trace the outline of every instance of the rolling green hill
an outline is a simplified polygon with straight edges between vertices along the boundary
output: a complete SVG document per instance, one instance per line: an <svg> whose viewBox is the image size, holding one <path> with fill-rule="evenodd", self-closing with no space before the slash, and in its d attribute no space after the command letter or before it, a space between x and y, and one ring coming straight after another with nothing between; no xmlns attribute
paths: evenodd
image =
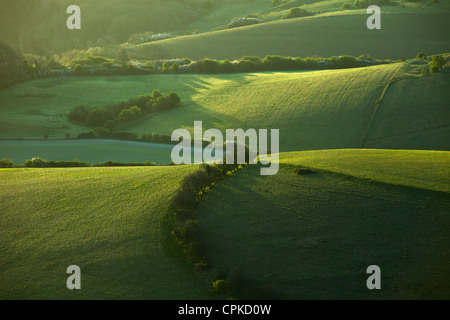
<svg viewBox="0 0 450 320"><path fill-rule="evenodd" d="M365 149L349 149L347 150L327 150L296 152L286 153L281 154L280 163L288 165L299 165L317 169L325 170L374 181L417 188L429 189L435 191L450 192L450 152L446 151L393 150Z"/></svg>
<svg viewBox="0 0 450 320"><path fill-rule="evenodd" d="M171 134L175 129L183 127L192 130L194 121L202 119L204 129L213 127L223 130L230 128L265 128L280 129L280 151L312 150L338 148L397 148L450 150L444 133L449 131L447 120L449 98L447 87L450 74L446 68L438 74L421 77L411 75L411 67L407 62L361 68L300 72L272 72L214 75L161 75L109 77L73 77L66 80L54 79L41 79L14 86L0 92L0 139L42 139L46 133L50 139L63 139L66 133L73 137L93 129L68 122L65 116L75 105L101 106L150 92L158 87L162 92L175 91L180 95L182 102L180 107L122 126L120 130L138 133L139 136L145 133Z"/></svg>
<svg viewBox="0 0 450 320"><path fill-rule="evenodd" d="M442 137L450 137L450 108L450 68L444 68L440 73L430 76L401 78L403 74L414 68L414 64L417 63L416 68L420 68L421 60L417 59L410 64L408 62L405 69L400 70L398 78L392 81L373 119L372 124L363 144L364 147L376 147L406 149L424 149L449 150L449 146Z"/></svg>
<svg viewBox="0 0 450 320"><path fill-rule="evenodd" d="M37 53L59 62L94 53L115 58L119 47L127 48L128 57L160 64L173 58L222 59L272 55L324 57L365 54L401 62L349 69L284 71L225 74L185 74L168 74L113 76L69 76L52 62L60 77L49 77L13 85L0 92L0 158L12 158L17 165L34 156L50 160L80 160L92 163L108 161L169 163L172 146L131 141L70 139L95 128L68 121L67 115L75 106L102 107L158 90L163 93L176 92L182 100L179 106L113 127L116 132L169 135L178 127L193 131L194 121L203 121L203 129L280 129L280 171L274 176L260 176L260 165L246 166L209 188L207 196L197 194L198 206L180 206L175 224L175 213L170 205L183 180L184 191L176 199L184 205L192 187L206 182L204 174L184 178L200 168L196 165L170 166L0 169L0 299L208 299L222 296L211 287L211 279L241 268L248 280L249 288L272 288L279 299L449 299L450 273L449 209L450 205L450 54L444 54L443 70L430 75L431 55L450 51L450 42L443 36L450 27L450 0L397 1L396 6L382 6L382 30L367 30L365 9L342 9L343 0L288 0L276 7L268 0L157 0L78 1L82 11L82 30L68 30L65 25L67 0L50 0L38 4L23 0L0 0L0 44L6 42L19 51ZM20 76L20 65L38 78L48 69L38 67L40 57L13 55L5 45L3 64L5 86L28 78ZM174 224L177 237L192 240L190 250L206 259L194 267L184 256L171 233ZM81 266L82 291L66 289L66 268L71 265ZM368 290L366 268L374 264L381 267L382 290ZM263 20L260 24L230 29L226 25L233 18L250 14ZM184 36L146 43L138 38L142 32L169 32ZM306 18L282 19L292 7L301 6L318 14ZM124 53L119 72L135 72ZM113 60L90 58L85 61L104 61L103 67L112 66ZM183 221L192 214L199 223ZM425 52L428 57L415 58L418 52ZM90 50L65 52L73 48ZM205 243L207 254L200 254ZM213 177L215 168L207 167Z"/></svg>
<svg viewBox="0 0 450 320"><path fill-rule="evenodd" d="M280 298L294 299L448 299L450 256L448 237L450 218L448 214L450 182L449 177L449 152L366 150L334 150L291 153L282 154L280 172L273 176L260 176L258 166L251 166L224 180L198 208L197 215L204 236L207 240L210 257L216 270L222 270L229 274L234 268L240 268L251 281L274 288ZM381 268L381 290L366 289L367 267L374 264ZM293 168L300 165L329 169L315 174L295 175ZM427 189L409 188L410 184Z"/></svg>
<svg viewBox="0 0 450 320"><path fill-rule="evenodd" d="M169 231L173 223L168 214L168 205L182 178L187 174L196 170L196 166L176 167L29 169L0 169L0 299L188 299L208 298L186 265L169 250L168 239ZM66 287L66 268L70 265L78 265L81 269L81 290L70 291Z"/></svg>
<svg viewBox="0 0 450 320"><path fill-rule="evenodd" d="M276 20L255 25L188 36L148 43L136 46L130 51L130 55L136 58L147 59L188 58L197 59L206 57L220 59L237 59L243 56L263 56L271 54L306 57L311 56L318 56L327 57L337 55L352 55L369 54L377 58L398 59L403 56L411 58L421 51L433 54L450 51L450 44L442 39L440 30L450 29L447 1L439 11L431 8L417 12L399 6L394 9L390 8L387 13L382 13L382 30L368 30L366 26L367 15L364 10L354 10L302 18L283 20Z"/></svg>
<svg viewBox="0 0 450 320"><path fill-rule="evenodd" d="M171 32L177 29L182 29L203 16L210 11L209 6L205 6L206 0L154 0L150 1L142 0L121 0L112 2L103 0L94 2L86 0L82 0L75 2L81 8L81 30L67 30L66 20L69 16L66 12L67 7L75 3L67 0L54 0L32 3L22 0L15 1L1 0L0 5L0 39L21 51L52 54L66 50L108 45L125 42L131 34L151 31L156 33L161 32Z"/></svg>

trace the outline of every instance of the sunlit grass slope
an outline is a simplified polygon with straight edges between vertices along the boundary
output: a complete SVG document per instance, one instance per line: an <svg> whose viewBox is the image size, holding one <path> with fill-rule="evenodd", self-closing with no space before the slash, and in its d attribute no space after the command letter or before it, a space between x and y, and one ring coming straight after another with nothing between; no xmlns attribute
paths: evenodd
<svg viewBox="0 0 450 320"><path fill-rule="evenodd" d="M171 224L168 214L168 204L182 177L195 170L195 166L176 167L29 169L0 169L0 298L5 299L164 299L197 299L206 297L187 266L180 264L180 260L167 250L166 243ZM66 288L66 268L70 265L78 265L81 269L81 290L71 291Z"/></svg>
<svg viewBox="0 0 450 320"><path fill-rule="evenodd" d="M242 269L250 280L273 286L282 298L295 299L448 299L450 256L448 230L450 226L449 205L448 155L419 152L413 154L409 151L391 153L381 150L369 150L365 157L358 151L338 150L284 154L279 173L273 176L261 176L258 166L250 166L222 182L198 208L198 218L205 237L214 267L229 272L236 268ZM366 268L371 265L378 265L381 269L381 290L368 290ZM293 168L298 165L323 167L346 175L325 171L314 174L295 175ZM445 193L391 184L390 182L409 185L419 184L424 188L446 190ZM357 177L371 177L371 181Z"/></svg>
<svg viewBox="0 0 450 320"><path fill-rule="evenodd" d="M448 5L440 10L425 10L412 13L407 8L397 7L394 12L389 8L390 13L382 13L382 28L378 30L369 30L366 26L367 15L364 10L348 11L303 18L289 19L283 19L240 28L228 29L143 44L136 47L130 54L136 58L155 59L178 58L200 58L233 59L248 55L264 56L271 54L306 57L313 56L354 55L369 54L377 58L398 59L403 56L411 58L421 51L431 54L450 51L450 43L442 39L441 32L450 28Z"/></svg>
<svg viewBox="0 0 450 320"><path fill-rule="evenodd" d="M282 166L283 164L294 165L298 165L335 172L375 181L433 190L438 191L450 192L450 152L446 151L393 150L365 149L350 149L348 150L326 150L282 153L280 162Z"/></svg>
<svg viewBox="0 0 450 320"><path fill-rule="evenodd" d="M76 105L100 106L150 92L154 89L177 92L183 101L181 106L129 125L120 129L141 134L151 132L167 134L180 127L192 129L195 120L202 120L205 129L213 127L223 130L230 128L259 128L280 129L280 150L288 151L314 149L360 147L377 100L391 77L402 64L391 64L364 68L302 72L275 72L217 75L169 75L122 77L77 77L62 81L54 79L39 80L18 85L0 92L0 138L42 138L45 133L51 138L63 138L66 132L73 136L92 129L69 123L64 116Z"/></svg>
<svg viewBox="0 0 450 320"><path fill-rule="evenodd" d="M438 73L421 77L414 76L402 79L402 74L428 68L419 58L402 67L399 73L400 77L391 83L377 111L363 146L372 147L415 149L425 149L448 150L450 146L446 138L450 137L450 68L445 68Z"/></svg>

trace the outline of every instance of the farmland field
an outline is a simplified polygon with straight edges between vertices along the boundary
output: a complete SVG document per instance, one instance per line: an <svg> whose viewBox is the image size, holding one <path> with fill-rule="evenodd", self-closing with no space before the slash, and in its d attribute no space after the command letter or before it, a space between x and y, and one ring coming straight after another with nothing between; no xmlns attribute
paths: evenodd
<svg viewBox="0 0 450 320"><path fill-rule="evenodd" d="M26 1L0 0L0 300L38 299L91 300L99 299L132 300L287 299L400 299L405 300L450 299L450 38L450 0L96 0L79 0L74 7L68 0ZM208 139L220 144L220 135L230 130L269 130L268 142L259 131L257 143L261 160L269 154L280 166L276 174L266 176L261 170L263 161L253 164L216 163L175 165L171 137L177 128L192 137L195 121L202 121L202 130L217 129ZM81 289L69 287L68 266L79 266ZM369 276L366 268L378 265L380 272ZM165 304L156 304L149 314L176 310L157 310ZM380 14L368 12L368 5L380 6Z"/></svg>
<svg viewBox="0 0 450 320"><path fill-rule="evenodd" d="M208 298L207 294L195 279L189 266L185 265L176 254L168 250L168 235L173 217L169 215L168 205L183 176L195 170L196 166L176 167L25 169L0 169L0 247L1 252L0 267L1 299L191 299ZM67 277L65 272L68 265L78 265L83 271L82 291L68 291L65 285Z"/></svg>
<svg viewBox="0 0 450 320"><path fill-rule="evenodd" d="M198 35L193 35L144 44L134 47L133 56L138 58L151 57L158 59L177 58L196 58L207 57L219 59L237 59L245 55L262 57L269 54L276 54L286 56L298 56L302 57L317 56L327 57L337 55L352 55L369 54L376 58L397 59L403 56L413 58L419 51L427 49L432 54L450 51L449 44L442 41L441 34L435 29L442 30L449 29L448 6L439 11L404 14L401 8L397 8L397 12L383 15L383 25L381 29L374 33L365 28L367 17L365 10L347 11L343 14L327 15L319 15L311 17L285 20L277 20L261 24L226 30L216 31Z"/></svg>
<svg viewBox="0 0 450 320"><path fill-rule="evenodd" d="M449 207L449 179L448 152L434 155L428 152L420 152L371 150L367 151L336 150L327 152L317 151L281 154L282 161L279 174L268 177L259 176L259 167L249 167L223 182L211 196L199 206L198 212L203 234L207 237L213 263L216 267L228 273L237 268L242 269L250 280L273 287L283 299L395 299L448 298L450 255L447 231L450 226ZM376 264L383 269L382 291L372 292L365 287L365 270L369 264ZM297 165L326 167L329 171L314 174L296 175L293 169ZM421 178L434 180L433 184L422 184L445 192L436 192L407 187L421 182ZM397 186L385 182L385 173L392 177ZM346 175L333 173L342 171L344 166ZM361 174L362 167L368 174Z"/></svg>
<svg viewBox="0 0 450 320"><path fill-rule="evenodd" d="M109 160L119 162L132 162L143 163L147 161L153 162L159 164L168 164L171 160L170 154L173 146L171 145L114 140L55 140L47 141L25 140L2 140L0 143L0 159L9 158L16 164L20 164L35 157L39 157L43 159L49 159L57 161L70 161L74 159L84 162L95 163L102 163Z"/></svg>
<svg viewBox="0 0 450 320"><path fill-rule="evenodd" d="M267 72L221 75L163 75L108 77L79 77L62 80L53 79L37 80L16 86L0 92L0 125L0 139L41 139L46 134L52 139L63 139L66 133L73 137L93 129L68 122L65 115L76 105L82 104L99 107L158 89L163 92L174 91L180 95L183 104L178 108L150 116L133 123L122 125L121 129L141 135L148 133L170 134L177 128L193 129L194 120L202 120L204 129L215 128L222 130L229 128L280 128L280 143L282 151L288 151L335 148L354 148L363 147L382 148L386 147L449 150L448 140L439 132L447 132L449 127L443 114L450 113L443 102L448 100L448 91L441 89L448 86L449 72L442 72L431 81L420 78L401 78L405 72L402 63L351 69L299 72ZM418 95L421 90L424 96L434 97L430 108L424 109L420 100L408 98L414 93ZM398 80L389 89L373 121L376 102L393 77ZM410 133L423 134L423 138L409 139Z"/></svg>

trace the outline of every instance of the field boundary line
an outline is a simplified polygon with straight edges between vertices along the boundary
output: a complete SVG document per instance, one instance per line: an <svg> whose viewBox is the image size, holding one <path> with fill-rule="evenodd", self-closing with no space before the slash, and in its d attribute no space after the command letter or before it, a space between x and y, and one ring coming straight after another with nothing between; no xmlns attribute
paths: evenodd
<svg viewBox="0 0 450 320"><path fill-rule="evenodd" d="M396 70L394 71L387 84L383 90L379 99L375 102L375 106L373 110L371 115L367 126L365 132L362 137L362 141L360 145L360 148L364 148L365 143L367 142L367 138L369 134L375 119L377 113L382 103L384 97L394 78L403 65L403 64L399 66L398 66Z"/></svg>
<svg viewBox="0 0 450 320"><path fill-rule="evenodd" d="M294 168L300 166L302 167L315 170L320 173L328 174L338 176L345 177L361 181L374 183L386 186L391 186L423 191L429 191L427 192L448 196L450 195L450 191L431 189L426 187L418 186L407 185L400 183L391 182L374 179L369 177L359 176L350 173L335 171L332 169L326 169L318 167L311 166L299 164L289 164L287 165Z"/></svg>

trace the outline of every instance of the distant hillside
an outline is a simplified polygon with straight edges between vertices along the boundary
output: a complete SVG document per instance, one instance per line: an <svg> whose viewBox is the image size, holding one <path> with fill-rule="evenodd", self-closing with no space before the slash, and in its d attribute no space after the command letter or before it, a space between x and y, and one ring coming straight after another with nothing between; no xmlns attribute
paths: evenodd
<svg viewBox="0 0 450 320"><path fill-rule="evenodd" d="M131 34L150 31L157 32L170 32L176 29L181 29L206 14L211 8L206 0L120 0L116 1L98 0L94 1L86 0L73 1L65 0L30 1L24 0L0 0L0 41L6 42L12 46L26 52L32 51L38 53L51 53L77 48L77 49L117 42L125 42ZM66 21L69 16L66 12L67 6L77 4L81 9L81 30L67 30Z"/></svg>
<svg viewBox="0 0 450 320"><path fill-rule="evenodd" d="M291 151L339 148L396 148L450 150L449 142L446 138L449 126L446 122L450 98L447 91L449 73L446 68L438 73L421 77L408 74L408 67L404 62L386 65L349 69L300 72L270 72L212 75L154 75L107 77L74 77L66 80L54 79L41 79L14 86L0 92L0 139L42 139L46 133L50 139L63 139L66 133L73 137L94 128L77 125L68 121L65 116L75 105L102 106L159 89L163 92L174 91L180 95L182 103L181 107L150 116L136 122L123 125L118 130L141 134L154 133L170 135L175 129L184 127L192 130L194 121L202 119L204 129L213 128L224 130L230 128L267 128L280 129L280 151ZM378 105L379 100L386 88L386 94Z"/></svg>
<svg viewBox="0 0 450 320"><path fill-rule="evenodd" d="M366 26L367 14L363 13L350 11L346 14L341 13L336 15L319 15L311 17L285 20L278 20L261 24L154 42L136 46L131 53L136 58L154 59L171 58L202 58L206 57L220 59L239 58L246 55L263 56L270 54L305 57L314 56L352 55L369 54L378 58L384 58L397 59L403 56L411 58L421 51L433 54L450 51L450 43L442 38L442 31L450 28L450 21L448 17L448 12L425 11L416 13L400 14L402 8L398 8L396 13L382 15L382 30L368 30Z"/></svg>

